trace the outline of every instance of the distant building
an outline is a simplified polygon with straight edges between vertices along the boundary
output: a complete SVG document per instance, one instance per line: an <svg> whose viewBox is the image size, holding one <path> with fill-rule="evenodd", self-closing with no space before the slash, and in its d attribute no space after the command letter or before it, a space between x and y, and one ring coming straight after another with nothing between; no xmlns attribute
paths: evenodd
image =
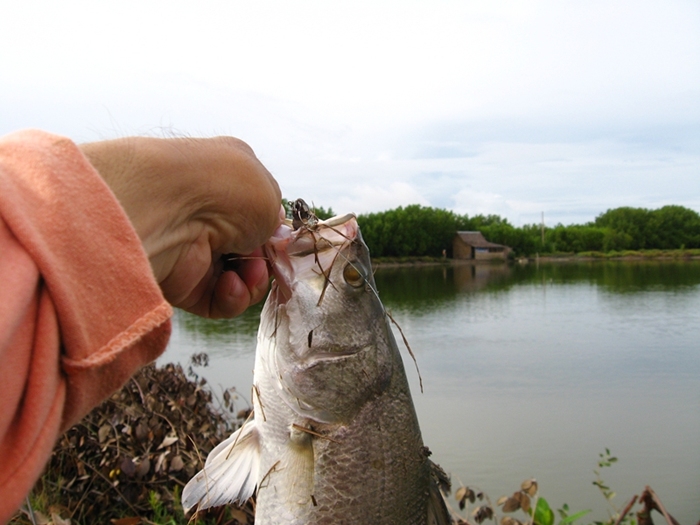
<svg viewBox="0 0 700 525"><path fill-rule="evenodd" d="M492 259L506 259L508 254L511 250L509 247L493 243L486 240L481 232L475 231L459 231L455 236L453 242L453 258L458 259L485 260Z"/></svg>

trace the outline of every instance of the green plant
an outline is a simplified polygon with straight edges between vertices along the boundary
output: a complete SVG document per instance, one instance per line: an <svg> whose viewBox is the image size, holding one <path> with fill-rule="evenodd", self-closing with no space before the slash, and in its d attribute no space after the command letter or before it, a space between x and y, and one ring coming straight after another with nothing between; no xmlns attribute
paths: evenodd
<svg viewBox="0 0 700 525"><path fill-rule="evenodd" d="M604 453L599 453L598 468L593 470L597 478L592 483L597 487L607 502L610 508L609 513L609 519L604 522L596 521L595 525L624 525L634 525L636 521L633 516L633 512L629 512L629 505L625 510L625 515L621 517L621 511L611 502L615 498L616 494L602 478L601 474L601 470L610 467L618 461L617 457L611 455L610 449L606 448Z"/></svg>
<svg viewBox="0 0 700 525"><path fill-rule="evenodd" d="M148 496L148 502L153 514L152 522L158 525L178 525L178 523L173 516L170 516L168 511L162 502L159 494L155 490L150 490Z"/></svg>
<svg viewBox="0 0 700 525"><path fill-rule="evenodd" d="M576 513L569 515L569 508L568 504L564 503L560 509L556 509L562 519L560 520L559 525L566 525L572 523L592 511L588 510L580 511Z"/></svg>
<svg viewBox="0 0 700 525"><path fill-rule="evenodd" d="M610 467L619 460L616 457L612 456L609 449L607 447L604 453L599 454L598 469L594 469L594 473L596 474L596 479L593 483L600 491L613 509L617 511L611 501L616 495L603 480L600 472L603 468Z"/></svg>

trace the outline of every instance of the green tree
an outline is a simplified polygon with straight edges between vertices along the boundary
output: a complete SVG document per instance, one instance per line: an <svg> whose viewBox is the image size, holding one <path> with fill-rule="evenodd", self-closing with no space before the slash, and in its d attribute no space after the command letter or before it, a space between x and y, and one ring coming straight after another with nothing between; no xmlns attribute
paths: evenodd
<svg viewBox="0 0 700 525"><path fill-rule="evenodd" d="M364 214L357 217L362 233L373 257L441 256L443 250L451 250L452 241L457 229L457 217L452 211L417 205L411 205L377 213Z"/></svg>
<svg viewBox="0 0 700 525"><path fill-rule="evenodd" d="M650 239L650 243L655 248L661 249L696 248L700 247L700 214L690 209L675 205L668 205L651 212L648 228Z"/></svg>
<svg viewBox="0 0 700 525"><path fill-rule="evenodd" d="M621 208L611 209L596 217L594 224L600 227L606 227L628 236L630 240L628 248L634 250L652 248L650 241L649 229L650 225L651 213L648 209L627 207L619 207Z"/></svg>
<svg viewBox="0 0 700 525"><path fill-rule="evenodd" d="M549 231L549 237L550 241L554 246L552 250L562 252L573 252L575 253L587 251L602 251L606 232L605 228L599 227L592 225L576 225L564 226L559 224Z"/></svg>

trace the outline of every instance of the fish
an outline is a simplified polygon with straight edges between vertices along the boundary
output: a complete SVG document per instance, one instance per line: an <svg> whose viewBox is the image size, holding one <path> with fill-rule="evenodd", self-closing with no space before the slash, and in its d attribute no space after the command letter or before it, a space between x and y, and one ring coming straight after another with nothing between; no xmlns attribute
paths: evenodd
<svg viewBox="0 0 700 525"><path fill-rule="evenodd" d="M356 217L350 214L320 221L300 198L293 206L294 219L283 224L263 248L275 276L262 312L258 333L253 384L253 418L210 452L203 469L190 480L182 492L182 504L186 511L231 503L242 503L256 494L255 517L256 524L379 524L440 525L452 523L434 473L437 467L428 458L430 451L424 446L403 363L386 311L377 292L368 249L363 240Z"/></svg>

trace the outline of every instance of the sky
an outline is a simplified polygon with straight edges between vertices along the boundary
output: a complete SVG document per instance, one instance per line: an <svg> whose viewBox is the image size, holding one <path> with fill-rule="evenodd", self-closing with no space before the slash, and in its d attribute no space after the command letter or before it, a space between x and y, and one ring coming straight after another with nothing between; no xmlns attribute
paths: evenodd
<svg viewBox="0 0 700 525"><path fill-rule="evenodd" d="M656 208L673 203L700 211L700 3L693 1L410 1L209 1L23 1L4 6L0 22L0 135L24 128L39 128L85 142L131 135L168 136L234 135L246 141L276 178L286 199L301 198L340 213L367 213L413 204L450 209L460 214L499 214L515 225L545 222L549 225L589 222L607 209L625 206Z"/></svg>

